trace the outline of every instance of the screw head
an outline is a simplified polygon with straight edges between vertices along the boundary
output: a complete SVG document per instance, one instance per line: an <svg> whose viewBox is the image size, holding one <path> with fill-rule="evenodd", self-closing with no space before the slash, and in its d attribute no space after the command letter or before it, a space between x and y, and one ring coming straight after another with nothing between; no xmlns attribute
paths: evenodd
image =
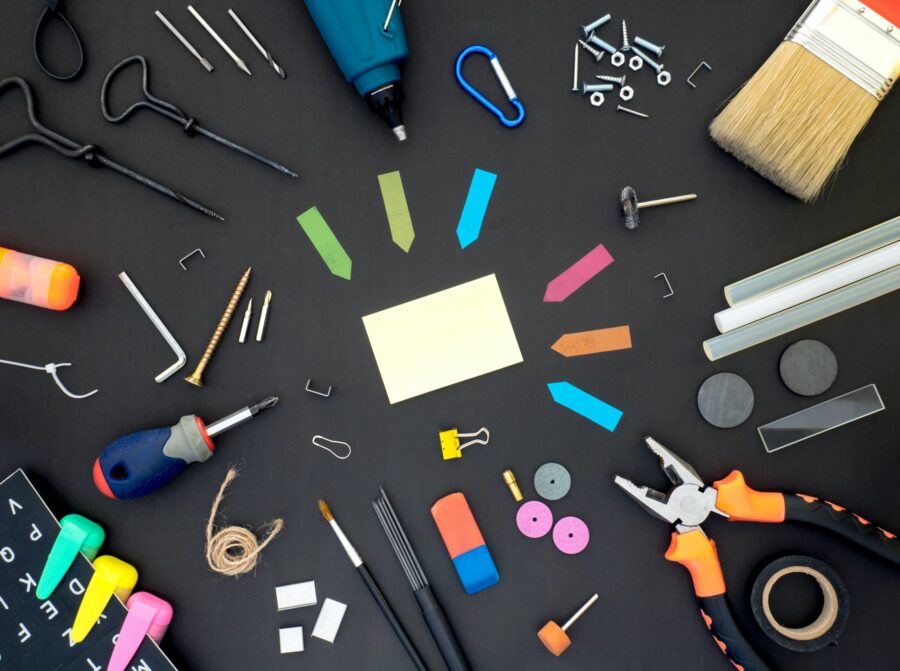
<svg viewBox="0 0 900 671"><path fill-rule="evenodd" d="M635 55L631 57L629 61L629 65L630 69L636 72L640 70L644 66L644 61L639 57Z"/></svg>
<svg viewBox="0 0 900 671"><path fill-rule="evenodd" d="M619 96L623 101L627 101L633 98L634 92L633 88L629 86L624 86L620 88Z"/></svg>
<svg viewBox="0 0 900 671"><path fill-rule="evenodd" d="M620 51L615 52L617 53L612 54L611 58L611 62L613 66L617 67L621 67L625 64L626 58L624 54Z"/></svg>
<svg viewBox="0 0 900 671"><path fill-rule="evenodd" d="M660 86L667 86L671 81L671 74L667 71L663 70L658 73L657 77L657 81Z"/></svg>
<svg viewBox="0 0 900 671"><path fill-rule="evenodd" d="M605 101L605 95L601 92L593 92L590 96L590 101L592 106L598 107L602 106Z"/></svg>

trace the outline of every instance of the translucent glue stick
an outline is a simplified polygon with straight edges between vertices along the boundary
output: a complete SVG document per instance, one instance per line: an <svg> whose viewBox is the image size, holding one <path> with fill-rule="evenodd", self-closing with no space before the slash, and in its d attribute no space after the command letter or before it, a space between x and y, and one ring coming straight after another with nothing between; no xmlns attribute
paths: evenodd
<svg viewBox="0 0 900 671"><path fill-rule="evenodd" d="M66 310L73 304L77 297L80 282L80 278L74 267L68 264L23 253L0 247L0 298L12 300L54 310Z"/></svg>

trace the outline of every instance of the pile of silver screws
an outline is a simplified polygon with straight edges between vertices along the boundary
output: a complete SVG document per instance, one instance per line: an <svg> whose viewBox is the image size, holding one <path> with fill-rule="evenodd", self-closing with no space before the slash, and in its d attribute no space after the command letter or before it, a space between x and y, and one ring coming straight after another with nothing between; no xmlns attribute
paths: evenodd
<svg viewBox="0 0 900 671"><path fill-rule="evenodd" d="M610 54L610 61L615 68L622 68L627 63L629 68L634 72L641 70L645 65L656 73L657 85L666 86L671 82L671 75L660 61L665 48L639 36L630 39L626 20L621 21L621 44L618 48L596 35L596 30L611 21L611 14L606 14L581 27L582 39L578 39L575 50L572 91L589 97L590 103L597 108L605 103L605 94L615 90L618 85L619 99L627 102L634 97L634 89L626 83L628 74L614 75L595 75L602 82L592 84L582 81L579 86L579 62L580 48L588 52L598 64L606 54ZM648 119L649 115L618 105L617 110ZM653 58L647 52L653 53Z"/></svg>

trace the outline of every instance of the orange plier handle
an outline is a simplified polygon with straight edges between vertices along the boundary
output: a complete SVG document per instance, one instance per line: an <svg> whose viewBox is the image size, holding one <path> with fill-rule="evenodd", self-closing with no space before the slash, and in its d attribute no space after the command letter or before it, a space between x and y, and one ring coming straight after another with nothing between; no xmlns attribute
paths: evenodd
<svg viewBox="0 0 900 671"><path fill-rule="evenodd" d="M767 523L794 521L813 524L827 529L900 566L900 539L895 535L836 504L807 495L755 491L747 485L741 472L736 470L712 485L718 492L716 507L728 514L730 521L751 521ZM738 629L725 597L726 587L715 544L699 528L684 532L674 532L670 546L665 555L666 559L682 564L690 572L703 619L718 646L737 669L744 671L768 671L770 667L760 658Z"/></svg>

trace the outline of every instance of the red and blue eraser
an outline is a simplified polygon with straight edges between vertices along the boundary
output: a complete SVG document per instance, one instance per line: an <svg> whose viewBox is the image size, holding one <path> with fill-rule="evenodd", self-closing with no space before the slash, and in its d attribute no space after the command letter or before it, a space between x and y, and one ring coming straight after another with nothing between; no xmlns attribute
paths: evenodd
<svg viewBox="0 0 900 671"><path fill-rule="evenodd" d="M465 591L471 595L488 588L499 582L499 573L465 497L462 493L456 492L443 497L432 506L430 510Z"/></svg>

